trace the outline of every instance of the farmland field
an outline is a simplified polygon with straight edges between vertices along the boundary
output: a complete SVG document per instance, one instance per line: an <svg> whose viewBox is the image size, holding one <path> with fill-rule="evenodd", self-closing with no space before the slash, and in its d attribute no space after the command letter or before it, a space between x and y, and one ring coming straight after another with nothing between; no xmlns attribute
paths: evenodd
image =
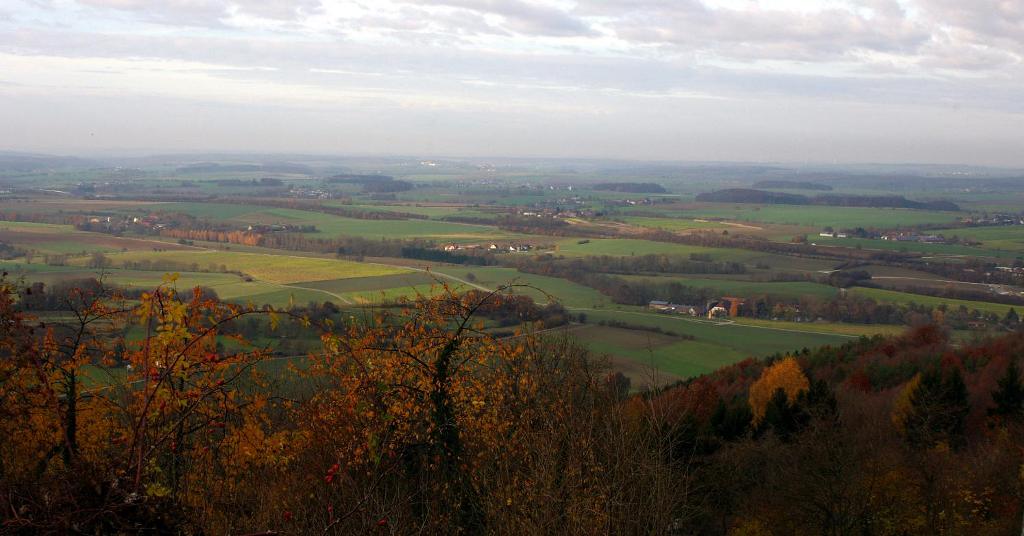
<svg viewBox="0 0 1024 536"><path fill-rule="evenodd" d="M898 335L907 330L906 326L883 324L849 324L834 322L799 322L755 319L751 318L738 318L734 320L737 324L779 330L804 331L818 333L833 333L839 335L855 336Z"/></svg>
<svg viewBox="0 0 1024 536"><path fill-rule="evenodd" d="M186 213L194 216L241 224L273 224L314 225L317 231L308 235L325 237L354 236L376 239L389 238L420 238L458 242L494 240L522 237L513 233L508 233L489 226L419 219L403 220L370 220L345 217L305 210L226 204L180 203L156 205L165 211ZM398 212L402 207L394 207Z"/></svg>
<svg viewBox="0 0 1024 536"><path fill-rule="evenodd" d="M851 294L859 296L872 298L878 301L883 302L906 304L913 303L921 305L936 306L944 304L951 309L960 307L962 305L969 309L977 309L978 311L991 313L1001 316L1005 315L1009 309L1015 306L1004 304L954 299L922 295L882 289L856 287L848 290ZM1018 305L1016 309L1024 309Z"/></svg>
<svg viewBox="0 0 1024 536"><path fill-rule="evenodd" d="M211 268L210 271L228 271L245 273L258 280L280 284L388 275L408 272L408 270L396 267L353 262L349 261L285 255L276 255L205 250L207 251L171 252L131 252L108 255L114 267L122 266L126 263L151 263L158 266L162 263L174 266L189 267L194 271Z"/></svg>
<svg viewBox="0 0 1024 536"><path fill-rule="evenodd" d="M744 353L720 347L714 343L684 340L674 336L605 326L587 325L572 331L572 336L596 354L612 357L612 367L626 374L637 385L643 385L649 382L651 375L655 376L655 382L661 384L702 374L743 359Z"/></svg>
<svg viewBox="0 0 1024 536"><path fill-rule="evenodd" d="M670 214L684 218L720 218L733 221L743 221L801 225L815 227L831 226L835 228L860 227L890 228L911 225L952 223L960 213L909 209L861 207L843 207L800 205L769 205L710 203L695 203L674 208ZM670 213L668 207L659 207L660 211Z"/></svg>
<svg viewBox="0 0 1024 536"><path fill-rule="evenodd" d="M934 232L948 236L957 236L983 242L979 248L988 251L1006 252L1010 255L1019 256L1024 255L1024 226L1010 226L971 227L948 229L941 229Z"/></svg>
<svg viewBox="0 0 1024 536"><path fill-rule="evenodd" d="M62 225L0 221L0 242L11 243L42 254L84 254L94 252L112 252L126 250L151 250L155 249L186 250L191 248L171 243L162 243L146 239L129 238L97 233L77 231L72 225Z"/></svg>
<svg viewBox="0 0 1024 536"><path fill-rule="evenodd" d="M831 344L840 344L849 340L853 336L827 331L817 332L768 328L764 330L761 326L714 322L673 315L665 315L640 311L615 311L585 310L588 324L596 324L603 320L623 322L661 328L665 331L694 336L694 340L680 340L661 350L656 356L658 367L676 376L688 377L706 372L748 357L779 352L784 353L799 350L804 347ZM650 358L645 344L646 332L641 332L630 339L642 342L630 345L618 343L604 335L593 334L594 341L581 337L592 351L609 353L644 363ZM607 331L608 327L601 327L595 330L599 333Z"/></svg>
<svg viewBox="0 0 1024 536"><path fill-rule="evenodd" d="M581 243L576 239L565 239L558 242L554 253L567 256L598 256L602 255L615 256L628 256L653 254L658 255L666 255L687 256L692 253L709 254L717 260L725 260L726 256L747 258L752 253L736 250L729 250L636 239L621 238L619 239L591 239L585 243Z"/></svg>
<svg viewBox="0 0 1024 536"><path fill-rule="evenodd" d="M1000 245L1014 247L1014 241L986 241L982 246L978 247L956 244L951 244L895 241L875 239L846 238L842 239L814 236L807 238L822 246L838 246L860 248L871 250L917 252L934 255L992 257L1011 257L1018 256L1022 252L1008 251L1000 251ZM952 236L957 233L949 232L945 236ZM1020 246L1024 253L1024 242Z"/></svg>
<svg viewBox="0 0 1024 536"><path fill-rule="evenodd" d="M674 282L687 286L712 289L725 295L745 296L764 295L786 297L793 297L812 296L820 298L831 298L839 293L835 287L813 282L767 282L704 278L696 277L681 277L664 275L659 277L639 276L626 276L627 279L658 283L665 283Z"/></svg>
<svg viewBox="0 0 1024 536"><path fill-rule="evenodd" d="M629 216L621 219L629 224L638 226L671 231L680 231L696 229L718 229L727 228L728 226L722 223L679 218L660 218L633 216Z"/></svg>
<svg viewBox="0 0 1024 536"><path fill-rule="evenodd" d="M267 304L281 308L292 302L303 304L310 301L339 300L331 294L315 289L307 289L261 281L246 281L239 275L207 272L178 272L178 278L171 284L180 292L199 286L213 290L219 298L227 301L243 303L250 301L259 305ZM152 289L164 283L166 273L162 271L128 270L113 268L100 270L71 266L51 266L36 264L29 265L0 261L0 270L9 272L12 279L23 278L27 281L38 281L50 285L57 282L92 278L101 279L106 283L130 289Z"/></svg>
<svg viewBox="0 0 1024 536"><path fill-rule="evenodd" d="M290 209L269 209L256 215L250 215L237 219L246 223L284 223L316 225L320 234L328 236L358 236L368 238L407 238L414 237L453 241L500 239L512 235L487 226L426 220L364 220Z"/></svg>
<svg viewBox="0 0 1024 536"><path fill-rule="evenodd" d="M433 270L437 274L451 275L467 281L473 273L474 284L493 289L503 285L526 285L513 291L526 295L539 302L546 302L551 298L568 307L612 307L611 301L596 290L561 279L539 275L523 273L511 268L495 267L440 267ZM455 285L465 289L468 285Z"/></svg>
<svg viewBox="0 0 1024 536"><path fill-rule="evenodd" d="M365 204L352 204L330 201L326 201L322 204L326 206L334 206L372 212L397 212L415 214L426 216L436 219L452 215L461 214L464 209L458 206L438 206L411 204L377 205Z"/></svg>

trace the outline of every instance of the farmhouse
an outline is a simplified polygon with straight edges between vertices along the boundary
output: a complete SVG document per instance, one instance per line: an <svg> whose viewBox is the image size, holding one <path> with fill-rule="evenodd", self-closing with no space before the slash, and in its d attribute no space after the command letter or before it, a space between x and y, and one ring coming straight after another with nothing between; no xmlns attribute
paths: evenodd
<svg viewBox="0 0 1024 536"><path fill-rule="evenodd" d="M665 301L656 300L649 302L648 308L661 312L680 314L692 316L699 316L703 314L703 307L696 305L689 305L672 303Z"/></svg>
<svg viewBox="0 0 1024 536"><path fill-rule="evenodd" d="M735 317L739 315L739 309L745 301L743 298L733 297L722 297L716 300L709 302L706 308L708 318L713 318L723 316Z"/></svg>

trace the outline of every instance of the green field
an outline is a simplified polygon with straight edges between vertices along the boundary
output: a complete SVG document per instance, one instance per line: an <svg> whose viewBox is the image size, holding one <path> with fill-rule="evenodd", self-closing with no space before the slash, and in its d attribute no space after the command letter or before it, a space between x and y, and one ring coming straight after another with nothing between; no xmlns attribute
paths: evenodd
<svg viewBox="0 0 1024 536"><path fill-rule="evenodd" d="M980 249L1007 253L1007 256L1019 256L1024 255L1024 226L1004 226L970 227L938 230L934 232L948 237L955 235L962 238L968 238L982 242Z"/></svg>
<svg viewBox="0 0 1024 536"><path fill-rule="evenodd" d="M325 291L339 296L348 302L356 304L377 303L384 301L391 301L401 298L413 298L420 295L431 295L439 290L439 281L447 281L442 277L419 271L389 275L296 283L294 287Z"/></svg>
<svg viewBox="0 0 1024 536"><path fill-rule="evenodd" d="M727 228L728 226L722 223L711 222L707 221L698 221L693 219L673 218L664 218L633 216L628 216L621 219L628 224L656 229L661 229L671 231L681 231L695 229L718 229Z"/></svg>
<svg viewBox="0 0 1024 536"><path fill-rule="evenodd" d="M986 242L982 247L975 247L957 244L948 244L913 242L905 242L875 239L844 238L842 239L816 236L809 236L808 240L820 246L828 246L847 247L887 251L914 252L935 255L984 257L1012 257L1019 256L1022 252L1008 251L1000 251L1000 241ZM1005 241L1009 243L1004 245L1013 245L1012 241ZM1024 251L1024 242L1019 245Z"/></svg>
<svg viewBox="0 0 1024 536"><path fill-rule="evenodd" d="M814 272L832 269L836 262L828 259L801 258L755 251L729 248L715 248L637 239L612 238L610 239L593 239L581 244L581 239L562 239L557 242L554 254L569 257L594 256L620 256L665 255L688 258L691 254L708 255L713 261L724 262L736 262L753 266L757 264L767 265L772 270L787 272Z"/></svg>
<svg viewBox="0 0 1024 536"><path fill-rule="evenodd" d="M598 325L587 325L571 331L573 338L598 355L606 355L612 359L612 367L628 376L634 385L640 386L650 383L664 384L709 372L743 359L745 355L741 352L726 348L711 342L690 341L667 335Z"/></svg>
<svg viewBox="0 0 1024 536"><path fill-rule="evenodd" d="M139 262L144 261L180 266L191 267L189 271L200 271L208 268L212 271L224 271L241 272L261 281L281 284L398 274L409 270L397 267L339 260L294 256L205 250L200 251L150 252L129 252L109 255L108 258L116 268L126 262Z"/></svg>
<svg viewBox="0 0 1024 536"><path fill-rule="evenodd" d="M925 224L940 224L953 222L963 214L951 212L889 208L818 206L802 205L769 205L714 203L696 203L671 211L666 208L659 208L662 212L683 218L719 218L727 220L800 225L818 228L828 226L836 228L870 227L885 228Z"/></svg>
<svg viewBox="0 0 1024 536"><path fill-rule="evenodd" d="M836 322L799 322L768 320L741 317L731 319L738 324L777 330L786 330L802 332L825 333L852 336L898 335L904 332L907 328L901 325L875 324L848 324Z"/></svg>
<svg viewBox="0 0 1024 536"><path fill-rule="evenodd" d="M653 283L666 283L675 282L686 286L712 289L724 295L747 296L766 295L787 298L797 298L812 296L825 299L833 297L839 293L835 287L813 282L766 282L694 277L683 277L664 275L655 277L645 276L623 276L627 279L643 281Z"/></svg>
<svg viewBox="0 0 1024 536"><path fill-rule="evenodd" d="M226 220L241 217L245 215L259 213L267 209L266 207L229 203L176 202L171 203L158 203L144 207L148 211L159 211L183 213L199 218L214 220Z"/></svg>
<svg viewBox="0 0 1024 536"><path fill-rule="evenodd" d="M220 299L238 303L252 302L258 305L268 304L277 307L283 307L291 303L304 304L310 301L342 301L329 293L314 289L307 289L261 281L247 281L235 274L204 272L178 272L178 278L172 285L181 292L200 286L212 289ZM164 283L165 271L128 270L109 268L102 271L74 266L50 266L38 264L29 264L9 262L0 262L0 270L8 271L12 280L24 279L26 283L39 281L49 285L62 281L91 278L102 278L106 283L132 289L152 289Z"/></svg>
<svg viewBox="0 0 1024 536"><path fill-rule="evenodd" d="M10 243L37 254L66 255L83 255L95 252L112 252L128 250L152 250L156 248L182 250L189 248L176 244L162 244L148 239L120 237L101 233L80 231L69 225L0 221L0 242Z"/></svg>
<svg viewBox="0 0 1024 536"><path fill-rule="evenodd" d="M593 239L581 244L581 239L562 239L557 242L555 254L567 256L635 256L652 254L659 255L688 256L692 253L707 254L718 260L744 259L757 253L738 250L722 249L637 239L615 238L601 239Z"/></svg>
<svg viewBox="0 0 1024 536"><path fill-rule="evenodd" d="M338 293L376 291L394 288L409 287L434 283L436 278L424 272L406 272L397 274L368 277L360 277L297 283L295 286Z"/></svg>
<svg viewBox="0 0 1024 536"><path fill-rule="evenodd" d="M510 284L528 286L521 288L515 288L515 292L527 295L539 302L547 302L550 296L567 307L609 307L614 305L609 299L594 289L558 278L519 272L513 268L493 267L452 267L434 268L434 273L454 276L467 281L470 273L475 276L474 284L491 289ZM468 286L454 283L457 287L468 288Z"/></svg>
<svg viewBox="0 0 1024 536"><path fill-rule="evenodd" d="M796 351L806 347L841 344L851 339L852 335L839 333L825 329L818 332L791 329L787 326L779 328L726 322L714 322L682 316L658 314L639 310L620 310L616 311L588 309L575 311L586 313L588 324L597 324L602 320L657 327L664 330L695 337L694 341L680 340L670 345L657 356L658 368L676 376L688 377L704 373L747 357ZM599 353L609 353L644 363L650 359L645 345L629 345L599 336L596 342L589 342L585 337L580 338L592 350ZM641 338L646 339L646 332L637 332ZM632 347L630 352L624 352L622 347Z"/></svg>
<svg viewBox="0 0 1024 536"><path fill-rule="evenodd" d="M995 303L953 299L929 296L896 291L872 288L855 287L848 290L853 295L871 298L881 302L886 302L906 304L913 303L934 307L945 303L949 309L954 309L964 305L970 310L976 309L982 312L990 312L1000 316L1005 315L1010 308L1015 306ZM1024 307L1016 306L1017 310L1024 310Z"/></svg>
<svg viewBox="0 0 1024 536"><path fill-rule="evenodd" d="M333 206L373 212L397 212L421 215L436 219L451 215L460 214L462 207L452 206L431 206L409 205L381 205L359 204L348 204L337 201L323 201L324 206Z"/></svg>
<svg viewBox="0 0 1024 536"><path fill-rule="evenodd" d="M399 239L420 238L441 241L464 242L525 238L521 235L505 232L489 226L429 220L372 220L351 218L304 210L225 204L179 203L156 205L164 210L189 214L195 216L245 225L252 224L273 224L314 225L318 231L307 235L315 237L357 236L374 239Z"/></svg>

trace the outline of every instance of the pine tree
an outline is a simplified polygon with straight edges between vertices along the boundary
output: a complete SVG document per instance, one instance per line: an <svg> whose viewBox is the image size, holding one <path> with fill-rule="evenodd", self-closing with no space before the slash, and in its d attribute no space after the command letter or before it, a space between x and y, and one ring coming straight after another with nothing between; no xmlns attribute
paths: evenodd
<svg viewBox="0 0 1024 536"><path fill-rule="evenodd" d="M758 432L763 433L770 429L780 439L787 442L803 429L809 420L809 415L802 406L795 403L790 403L784 389L780 387L774 393L767 405Z"/></svg>
<svg viewBox="0 0 1024 536"><path fill-rule="evenodd" d="M909 396L909 407L903 421L906 436L909 442L917 447L928 448L944 441L953 447L963 446L965 422L970 410L967 389L959 369L954 367L949 373L944 375L936 368L921 375L919 383Z"/></svg>
<svg viewBox="0 0 1024 536"><path fill-rule="evenodd" d="M999 380L997 389L991 394L995 407L989 409L989 415L1014 419L1018 419L1024 416L1024 384L1021 380L1021 372L1015 360L1011 360L1004 376Z"/></svg>
<svg viewBox="0 0 1024 536"><path fill-rule="evenodd" d="M753 418L750 408L747 404L735 404L727 405L724 400L719 400L715 410L710 419L710 424L716 436L725 441L733 441L747 435Z"/></svg>
<svg viewBox="0 0 1024 536"><path fill-rule="evenodd" d="M1019 318L1018 314L1012 306L1007 312L1004 318L1004 322L1005 324L1013 326L1019 323Z"/></svg>

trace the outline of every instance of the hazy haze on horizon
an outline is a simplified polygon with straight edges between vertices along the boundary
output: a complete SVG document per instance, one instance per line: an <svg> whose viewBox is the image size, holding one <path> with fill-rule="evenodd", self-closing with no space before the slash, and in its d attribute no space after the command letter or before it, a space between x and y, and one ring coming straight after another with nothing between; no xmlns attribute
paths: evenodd
<svg viewBox="0 0 1024 536"><path fill-rule="evenodd" d="M304 0L295 2L180 0L7 0L0 9L0 149L84 153L103 150L232 151L570 157L671 160L915 162L1024 166L1024 2L997 0L862 0L858 1L740 0L378 0L359 2Z"/></svg>

